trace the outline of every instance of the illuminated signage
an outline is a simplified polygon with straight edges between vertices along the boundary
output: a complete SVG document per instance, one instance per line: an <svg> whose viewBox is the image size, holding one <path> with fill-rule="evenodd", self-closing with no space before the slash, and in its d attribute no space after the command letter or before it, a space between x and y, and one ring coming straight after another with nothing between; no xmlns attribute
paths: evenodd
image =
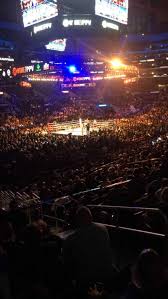
<svg viewBox="0 0 168 299"><path fill-rule="evenodd" d="M20 2L22 13L24 27L27 27L38 23L43 21L47 20L56 16L58 16L58 11L57 0L20 0Z"/></svg>
<svg viewBox="0 0 168 299"><path fill-rule="evenodd" d="M68 40L64 39L56 39L56 40L49 42L50 43L45 46L47 50L51 50L58 51L62 52L65 51L66 47L66 41Z"/></svg>
<svg viewBox="0 0 168 299"><path fill-rule="evenodd" d="M124 24L127 24L128 22L128 0L95 0L95 14L102 17Z"/></svg>
<svg viewBox="0 0 168 299"><path fill-rule="evenodd" d="M14 67L12 71L13 76L21 75L22 74L29 73L34 71L34 65L29 65L31 66L19 67Z"/></svg>
<svg viewBox="0 0 168 299"><path fill-rule="evenodd" d="M8 69L0 69L0 78L1 76L4 77L11 77L11 71L8 67Z"/></svg>
<svg viewBox="0 0 168 299"><path fill-rule="evenodd" d="M19 83L20 86L26 88L31 88L32 87L31 83L23 81Z"/></svg>
<svg viewBox="0 0 168 299"><path fill-rule="evenodd" d="M8 77L12 76L11 75L11 70L9 69L7 69L7 73L6 71Z"/></svg>
<svg viewBox="0 0 168 299"><path fill-rule="evenodd" d="M43 63L43 61L37 60L31 60L31 63Z"/></svg>
<svg viewBox="0 0 168 299"><path fill-rule="evenodd" d="M67 94L69 94L69 91L67 90L63 90L62 93Z"/></svg>
<svg viewBox="0 0 168 299"><path fill-rule="evenodd" d="M64 80L60 78L62 77L54 76L45 76L33 75L35 76L31 76L27 79L30 81L49 82L56 82Z"/></svg>
<svg viewBox="0 0 168 299"><path fill-rule="evenodd" d="M17 67L19 68L14 67L12 71L14 77L15 76L16 76L20 74L24 74L25 72L25 67Z"/></svg>
<svg viewBox="0 0 168 299"><path fill-rule="evenodd" d="M116 24L109 22L105 20L103 21L102 22L102 27L106 29L106 28L109 29L117 30L118 31L119 30L119 26Z"/></svg>
<svg viewBox="0 0 168 299"><path fill-rule="evenodd" d="M42 71L42 66L38 63L39 64L36 64L34 69L36 70L34 71L39 71L37 72Z"/></svg>
<svg viewBox="0 0 168 299"><path fill-rule="evenodd" d="M0 61L13 62L14 62L14 58L8 57L0 57Z"/></svg>
<svg viewBox="0 0 168 299"><path fill-rule="evenodd" d="M73 88L88 87L94 87L97 85L94 83L71 83L69 84L61 84L61 87L64 88Z"/></svg>
<svg viewBox="0 0 168 299"><path fill-rule="evenodd" d="M24 71L26 73L33 72L34 70L34 65L30 65L32 66L25 66Z"/></svg>
<svg viewBox="0 0 168 299"><path fill-rule="evenodd" d="M109 105L105 104L99 104L98 107L102 108L103 107L107 107Z"/></svg>
<svg viewBox="0 0 168 299"><path fill-rule="evenodd" d="M63 21L63 25L65 28L75 26L73 27L81 26L88 27L86 26L91 26L92 24L92 20L90 19L64 19Z"/></svg>
<svg viewBox="0 0 168 299"><path fill-rule="evenodd" d="M52 23L45 23L47 24L43 24L38 26L34 26L33 30L35 34L39 32L44 30L51 29L52 25Z"/></svg>
<svg viewBox="0 0 168 299"><path fill-rule="evenodd" d="M48 63L46 63L43 65L43 69L44 71L49 70L50 67Z"/></svg>

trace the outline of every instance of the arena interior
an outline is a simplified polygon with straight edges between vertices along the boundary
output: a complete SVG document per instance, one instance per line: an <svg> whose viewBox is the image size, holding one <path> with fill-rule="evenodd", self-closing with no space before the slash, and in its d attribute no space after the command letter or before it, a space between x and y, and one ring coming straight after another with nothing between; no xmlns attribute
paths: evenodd
<svg viewBox="0 0 168 299"><path fill-rule="evenodd" d="M72 0L21 0L16 2L4 1L0 15L0 221L0 299L67 299L71 298L96 299L162 299L168 296L168 102L168 31L167 4L162 1L155 4L151 1L105 0L82 1Z"/></svg>

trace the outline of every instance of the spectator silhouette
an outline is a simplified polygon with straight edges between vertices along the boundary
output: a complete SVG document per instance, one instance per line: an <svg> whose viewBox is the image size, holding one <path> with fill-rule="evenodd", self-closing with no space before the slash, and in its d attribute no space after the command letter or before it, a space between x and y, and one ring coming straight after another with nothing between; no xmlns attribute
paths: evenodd
<svg viewBox="0 0 168 299"><path fill-rule="evenodd" d="M92 215L90 210L86 207L82 207L77 210L76 217L77 228L71 236L69 236L65 242L64 249L64 257L66 266L70 269L70 275L76 279L83 281L104 281L108 279L113 273L112 260L112 254L110 244L110 240L109 235L107 230L104 226L100 224L96 224L92 222Z"/></svg>
<svg viewBox="0 0 168 299"><path fill-rule="evenodd" d="M151 249L147 249L147 250L142 251L138 258L133 270L133 277L132 279L133 285L130 287L126 296L127 299L143 299L150 298L154 299L156 298L158 299L165 298L165 294L167 293L168 289L166 273L166 271L163 265L160 257L158 253Z"/></svg>

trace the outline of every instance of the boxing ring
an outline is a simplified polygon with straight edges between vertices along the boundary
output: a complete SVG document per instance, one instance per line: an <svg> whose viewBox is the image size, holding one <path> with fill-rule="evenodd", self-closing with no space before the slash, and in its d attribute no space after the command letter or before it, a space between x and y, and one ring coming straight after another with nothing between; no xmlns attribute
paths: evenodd
<svg viewBox="0 0 168 299"><path fill-rule="evenodd" d="M80 118L79 121L67 122L60 123L56 122L55 122L48 124L48 132L53 134L62 135L67 135L71 134L73 136L86 136L90 134L92 132L97 132L102 128L107 128L108 126L109 125L105 122L101 123L96 121L86 122L82 122L82 120ZM87 128L87 126L89 123L89 128Z"/></svg>

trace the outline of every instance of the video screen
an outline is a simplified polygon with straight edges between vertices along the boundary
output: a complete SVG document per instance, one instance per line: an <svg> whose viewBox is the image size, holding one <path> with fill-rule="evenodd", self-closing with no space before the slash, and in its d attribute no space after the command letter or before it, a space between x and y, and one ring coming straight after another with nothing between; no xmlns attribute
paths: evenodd
<svg viewBox="0 0 168 299"><path fill-rule="evenodd" d="M20 0L21 7L23 20L24 27L26 27L39 23L39 22L47 20L56 16L58 16L58 9L57 0Z"/></svg>
<svg viewBox="0 0 168 299"><path fill-rule="evenodd" d="M64 39L57 39L51 42L45 46L47 50L59 51L61 52L65 51L66 47L66 41L68 40Z"/></svg>
<svg viewBox="0 0 168 299"><path fill-rule="evenodd" d="M104 17L123 24L127 24L128 22L128 0L95 0L95 13L96 15Z"/></svg>

